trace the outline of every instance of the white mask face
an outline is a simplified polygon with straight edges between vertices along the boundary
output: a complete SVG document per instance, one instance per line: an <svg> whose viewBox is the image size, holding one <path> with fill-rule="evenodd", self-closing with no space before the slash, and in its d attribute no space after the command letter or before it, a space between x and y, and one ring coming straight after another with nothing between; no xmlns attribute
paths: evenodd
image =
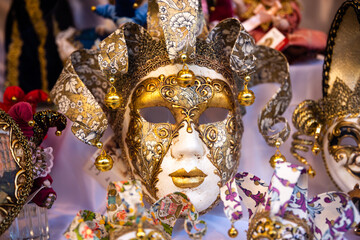
<svg viewBox="0 0 360 240"><path fill-rule="evenodd" d="M170 193L177 192L183 192L188 196L195 207L200 212L211 208L219 196L219 189L237 170L242 130L242 125L236 119L234 95L228 84L222 79L205 78L200 76L215 76L202 74L207 70L201 67L198 72L194 70L196 77L195 83L190 86L182 87L177 84L175 75L152 77L145 78L135 89L129 105L130 118L125 139L128 149L129 162L133 170L134 175L142 181L144 187L143 192L153 199L158 199Z"/></svg>
<svg viewBox="0 0 360 240"><path fill-rule="evenodd" d="M327 130L323 138L323 157L331 177L340 189L344 191L351 191L355 185L360 182L360 127L359 118L344 118L346 119L336 120Z"/></svg>
<svg viewBox="0 0 360 240"><path fill-rule="evenodd" d="M188 124L186 122L184 127L180 129L178 137L174 138L170 147L163 160L161 166L162 172L158 175L159 180L156 186L159 190L156 197L161 197L173 192L182 192L187 195L198 211L202 211L208 208L217 198L219 190L220 177L214 173L217 171L215 167L208 158L210 151L201 139L198 132L193 130L190 134L186 129ZM191 128L194 129L194 124Z"/></svg>

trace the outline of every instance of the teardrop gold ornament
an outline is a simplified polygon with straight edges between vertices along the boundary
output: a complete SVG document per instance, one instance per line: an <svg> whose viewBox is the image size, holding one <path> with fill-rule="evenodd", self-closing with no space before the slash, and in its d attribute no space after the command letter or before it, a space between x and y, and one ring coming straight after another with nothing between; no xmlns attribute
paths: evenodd
<svg viewBox="0 0 360 240"><path fill-rule="evenodd" d="M229 237L233 238L237 237L238 233L237 229L232 225L232 226L228 231L228 233Z"/></svg>
<svg viewBox="0 0 360 240"><path fill-rule="evenodd" d="M121 106L122 101L122 97L116 93L116 90L114 86L113 85L110 89L109 93L107 93L104 100L107 107L111 109L116 109Z"/></svg>

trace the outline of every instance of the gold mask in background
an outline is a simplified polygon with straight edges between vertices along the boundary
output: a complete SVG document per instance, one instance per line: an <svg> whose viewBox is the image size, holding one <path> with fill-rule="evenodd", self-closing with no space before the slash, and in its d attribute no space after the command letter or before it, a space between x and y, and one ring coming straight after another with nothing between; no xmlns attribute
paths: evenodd
<svg viewBox="0 0 360 240"><path fill-rule="evenodd" d="M342 4L335 16L329 33L323 71L323 98L317 101L311 100L306 100L299 104L295 110L293 116L293 121L294 125L299 131L294 134L294 138L292 150L293 155L300 161L305 164L310 165L304 157L300 156L297 150L307 151L312 145L312 151L316 154L321 152L325 167L330 177L336 186L343 191L347 192L353 189L355 184L359 183L360 179L360 167L359 148L360 138L359 131L360 101L360 53L359 55L360 43L358 40L360 36L359 25L360 8L359 1L347 1ZM315 140L301 138L301 135L314 136Z"/></svg>

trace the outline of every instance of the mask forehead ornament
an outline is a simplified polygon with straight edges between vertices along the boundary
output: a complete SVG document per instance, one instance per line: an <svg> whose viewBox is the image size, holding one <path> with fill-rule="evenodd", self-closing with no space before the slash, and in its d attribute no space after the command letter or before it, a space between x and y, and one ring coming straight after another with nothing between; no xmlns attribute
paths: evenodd
<svg viewBox="0 0 360 240"><path fill-rule="evenodd" d="M286 120L280 116L286 110L291 98L291 93L287 62L282 54L277 51L264 47L254 47L254 41L237 19L227 19L221 22L208 33L199 1L149 1L147 30L134 23L126 23L102 41L98 51L89 51L81 50L73 53L51 94L54 101L74 123L72 131L83 142L101 147L100 139L109 122L117 138L117 144L121 147L135 178L141 180L145 197L152 202L169 193L181 191L186 193L200 212L210 209L218 199L219 189L234 173L238 166L243 128L241 120L241 109L235 97L244 86L274 81L281 84L281 88L262 111L259 120L259 129L268 144L274 146L276 141L285 141L289 134L289 127ZM119 104L119 101L106 108L107 93L117 94L122 100L118 108L112 107ZM278 122L286 123L282 130L273 135L272 128ZM246 103L251 101L247 97L250 91L245 87L241 95ZM78 107L72 107L74 103L83 106L80 112Z"/></svg>
<svg viewBox="0 0 360 240"><path fill-rule="evenodd" d="M354 44L360 44L357 40L360 36L359 26L360 22L359 1L346 1L339 9L333 21L331 29L329 33L323 75L323 98L317 101L310 100L306 100L299 104L293 114L293 122L299 132L295 133L291 151L298 160L310 166L306 159L299 154L299 150L307 151L312 145L312 151L316 154L321 151L325 166L333 182L342 190L347 192L353 189L354 185L360 181L359 172L360 168L359 147L360 141L359 137L360 91L360 73L358 67L360 63L359 52L352 49L358 49ZM314 136L315 140L304 140L301 135Z"/></svg>

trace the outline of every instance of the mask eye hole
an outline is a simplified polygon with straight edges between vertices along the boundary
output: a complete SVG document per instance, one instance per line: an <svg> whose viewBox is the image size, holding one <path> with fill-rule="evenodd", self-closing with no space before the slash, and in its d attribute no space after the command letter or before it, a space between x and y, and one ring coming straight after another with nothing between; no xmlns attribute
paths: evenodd
<svg viewBox="0 0 360 240"><path fill-rule="evenodd" d="M224 120L227 118L229 111L228 109L216 107L210 107L203 112L199 118L199 124L206 124L223 121Z"/></svg>
<svg viewBox="0 0 360 240"><path fill-rule="evenodd" d="M339 145L342 146L348 146L357 147L358 145L358 144L354 138L352 137L346 137L342 138Z"/></svg>
<svg viewBox="0 0 360 240"><path fill-rule="evenodd" d="M148 108L143 108L139 110L140 114L147 122L154 123L167 123L176 124L175 119L173 115L168 108L164 107L146 107Z"/></svg>

